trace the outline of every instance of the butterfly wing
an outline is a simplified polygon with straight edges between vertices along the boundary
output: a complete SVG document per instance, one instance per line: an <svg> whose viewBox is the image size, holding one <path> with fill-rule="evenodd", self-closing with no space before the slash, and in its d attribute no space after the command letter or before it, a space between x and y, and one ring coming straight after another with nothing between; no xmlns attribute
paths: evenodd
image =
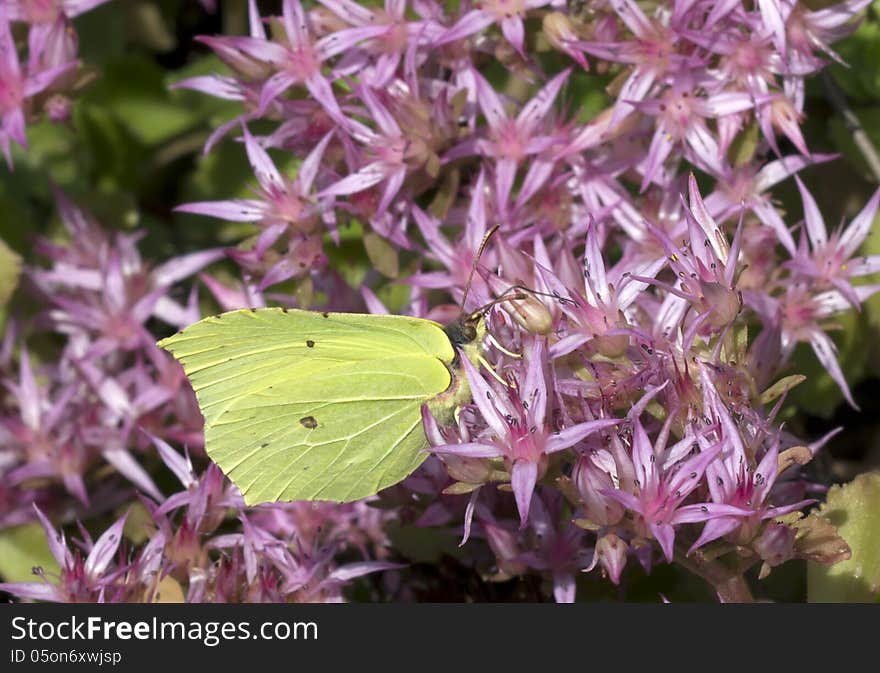
<svg viewBox="0 0 880 673"><path fill-rule="evenodd" d="M424 460L426 444L419 407L448 388L452 379L448 367L455 353L441 327L432 321L400 316L311 312L291 309L259 309L235 311L204 319L158 344L179 359L195 390L205 422L206 452L241 490L247 504L304 499L347 502L368 496L407 477Z"/></svg>

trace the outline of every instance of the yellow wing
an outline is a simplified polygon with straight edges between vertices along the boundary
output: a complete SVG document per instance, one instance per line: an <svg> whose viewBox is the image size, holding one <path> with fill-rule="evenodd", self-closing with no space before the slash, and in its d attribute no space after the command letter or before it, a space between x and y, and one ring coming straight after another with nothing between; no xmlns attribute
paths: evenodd
<svg viewBox="0 0 880 673"><path fill-rule="evenodd" d="M158 344L179 359L195 390L205 422L205 441L208 454L241 490L247 504L302 499L349 501L369 496L409 475L424 460L427 443L421 423L420 406L450 387L450 370L455 351L440 325L429 320L400 316L314 312L290 309L259 309L234 311L202 320Z"/></svg>

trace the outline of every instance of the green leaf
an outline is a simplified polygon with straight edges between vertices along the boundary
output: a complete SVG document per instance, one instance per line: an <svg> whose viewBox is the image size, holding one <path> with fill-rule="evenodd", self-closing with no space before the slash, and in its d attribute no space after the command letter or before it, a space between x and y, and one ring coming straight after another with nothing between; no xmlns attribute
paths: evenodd
<svg viewBox="0 0 880 673"><path fill-rule="evenodd" d="M47 573L58 573L60 569L49 549L44 528L37 522L0 530L0 574L6 582L20 582L37 581L33 573L33 568L40 567Z"/></svg>
<svg viewBox="0 0 880 673"><path fill-rule="evenodd" d="M372 231L364 234L363 239L364 245L368 256L374 268L388 278L396 278L399 274L399 258L396 250L388 241Z"/></svg>
<svg viewBox="0 0 880 673"><path fill-rule="evenodd" d="M17 286L21 268L21 259L15 252L10 249L4 241L0 238L0 311L4 308Z"/></svg>
<svg viewBox="0 0 880 673"><path fill-rule="evenodd" d="M852 553L851 558L829 567L813 563L808 564L808 598L810 602L875 602L880 593L880 492L880 472L861 474L848 484L834 486L829 490L826 501L819 512L832 523L849 546Z"/></svg>
<svg viewBox="0 0 880 673"><path fill-rule="evenodd" d="M164 69L140 54L126 54L106 66L102 78L84 95L83 104L99 108L107 113L140 143L151 147L168 141L185 131L199 127L219 110L229 108L228 104L204 95L186 91L169 91Z"/></svg>
<svg viewBox="0 0 880 673"><path fill-rule="evenodd" d="M840 388L820 362L808 344L800 343L796 348L789 370L806 376L806 380L795 388L789 395L789 404L795 408L823 418L830 418L838 406L845 403ZM842 330L829 331L829 335L838 347L838 360L847 382L851 390L866 376L868 359L871 347L871 340L864 312L858 313L852 310L834 317L835 323L841 326Z"/></svg>
<svg viewBox="0 0 880 673"><path fill-rule="evenodd" d="M728 159L735 167L741 167L753 160L760 138L760 129L758 123L751 123L744 130L737 134L730 146L727 153Z"/></svg>
<svg viewBox="0 0 880 673"><path fill-rule="evenodd" d="M804 381L806 377L802 375L791 375L779 380L763 392L761 394L759 400L761 404L768 404L789 391Z"/></svg>
<svg viewBox="0 0 880 673"><path fill-rule="evenodd" d="M867 64L880 63L880 0L876 0L868 11L866 20L862 21L855 32L833 47L840 54L849 67L833 63L830 70L845 93L856 100L876 100L880 95L880 69L873 67L861 67Z"/></svg>

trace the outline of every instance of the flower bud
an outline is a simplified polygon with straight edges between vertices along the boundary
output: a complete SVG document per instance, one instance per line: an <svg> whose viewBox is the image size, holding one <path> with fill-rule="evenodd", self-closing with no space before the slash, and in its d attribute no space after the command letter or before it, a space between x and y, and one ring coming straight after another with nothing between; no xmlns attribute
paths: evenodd
<svg viewBox="0 0 880 673"><path fill-rule="evenodd" d="M732 323L740 312L741 302L739 293L734 289L728 288L720 283L701 281L700 286L706 307L710 312L709 324L713 327L720 328Z"/></svg>
<svg viewBox="0 0 880 673"><path fill-rule="evenodd" d="M484 458L474 458L458 456L454 454L443 454L441 458L446 467L449 476L458 481L473 484L477 484L488 483L491 479L493 469L489 460Z"/></svg>
<svg viewBox="0 0 880 673"><path fill-rule="evenodd" d="M614 533L607 533L598 540L595 548L593 565L599 564L615 585L619 585L621 575L627 561L627 556L629 548L627 543Z"/></svg>
<svg viewBox="0 0 880 673"><path fill-rule="evenodd" d="M45 114L51 123L58 124L69 122L72 105L71 99L66 96L59 94L53 94L47 100L43 107Z"/></svg>
<svg viewBox="0 0 880 673"><path fill-rule="evenodd" d="M768 565L772 567L780 565L793 557L796 533L792 528L781 522L772 521L767 524L762 533L753 543L753 548Z"/></svg>
<svg viewBox="0 0 880 673"><path fill-rule="evenodd" d="M576 463L572 477L576 488L582 502L586 518L593 522L602 526L614 525L621 520L624 514L624 508L622 504L602 494L603 490L613 490L615 485L610 474L597 466L591 457L580 457Z"/></svg>
<svg viewBox="0 0 880 673"><path fill-rule="evenodd" d="M497 579L506 579L524 573L527 569L527 565L521 561L515 561L521 553L515 534L503 528L488 523L484 523L487 541L495 556L498 569Z"/></svg>
<svg viewBox="0 0 880 673"><path fill-rule="evenodd" d="M560 51L567 52L567 47L566 42L575 41L579 39L568 16L560 12L551 12L544 17L542 26L543 34L554 48Z"/></svg>
<svg viewBox="0 0 880 673"><path fill-rule="evenodd" d="M533 334L544 335L553 332L553 318L547 307L539 300L533 296L527 295L522 299L514 299L501 303L502 307L526 330Z"/></svg>
<svg viewBox="0 0 880 673"><path fill-rule="evenodd" d="M592 342L600 354L608 358L614 359L624 355L629 345L629 336L625 335L601 336L594 338Z"/></svg>

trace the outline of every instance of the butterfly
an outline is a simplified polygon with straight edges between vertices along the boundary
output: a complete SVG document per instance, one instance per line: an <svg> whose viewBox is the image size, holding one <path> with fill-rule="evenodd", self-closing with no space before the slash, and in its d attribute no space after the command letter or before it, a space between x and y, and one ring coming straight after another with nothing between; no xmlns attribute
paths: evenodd
<svg viewBox="0 0 880 673"><path fill-rule="evenodd" d="M206 453L240 489L247 504L296 500L351 501L370 496L410 475L426 458L427 441L422 425L421 406L426 403L440 423L450 423L455 409L471 399L467 380L460 368L458 347L476 364L486 328L482 313L465 315L446 327L431 320L405 316L323 312L280 308L242 309L208 317L157 343L179 360L195 392L204 421Z"/></svg>
<svg viewBox="0 0 880 673"><path fill-rule="evenodd" d="M424 403L440 424L452 424L457 408L470 401L470 389L460 361L461 352L475 365L486 362L481 353L487 336L485 313L494 304L523 297L515 287L513 291L445 326L431 320L406 316L323 312L283 308L242 309L208 317L157 343L180 362L193 387L204 419L206 453L241 490L246 504L299 500L353 501L370 496L410 475L426 459L428 443L421 420ZM486 234L474 261L471 277L486 243L497 226Z"/></svg>

